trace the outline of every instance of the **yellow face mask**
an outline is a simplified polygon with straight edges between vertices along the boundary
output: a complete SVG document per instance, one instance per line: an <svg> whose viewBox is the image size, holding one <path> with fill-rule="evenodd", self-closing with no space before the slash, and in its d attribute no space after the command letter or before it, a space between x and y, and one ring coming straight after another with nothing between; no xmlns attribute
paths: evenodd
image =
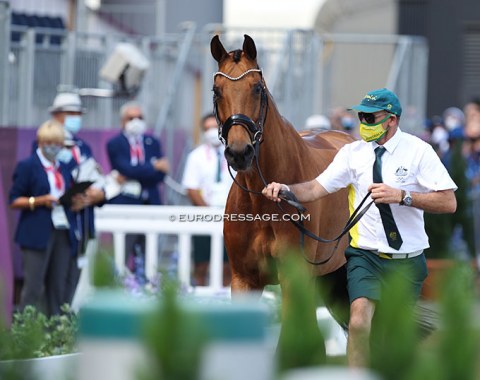
<svg viewBox="0 0 480 380"><path fill-rule="evenodd" d="M383 128L383 123L391 117L391 115L387 115L385 118L378 123L373 124L369 124L361 123L359 127L360 127L359 133L361 138L366 142L377 141L383 137L388 130Z"/></svg>

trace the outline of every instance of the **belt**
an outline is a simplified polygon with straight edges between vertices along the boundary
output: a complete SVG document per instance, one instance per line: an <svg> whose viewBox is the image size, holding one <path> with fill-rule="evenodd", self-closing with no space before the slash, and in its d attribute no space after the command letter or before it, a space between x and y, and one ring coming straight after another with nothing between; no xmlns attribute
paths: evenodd
<svg viewBox="0 0 480 380"><path fill-rule="evenodd" d="M397 253L393 254L389 253L384 253L376 251L371 251L375 254L381 258L386 259L406 259L415 257L421 255L423 252L423 250L419 250L411 253Z"/></svg>

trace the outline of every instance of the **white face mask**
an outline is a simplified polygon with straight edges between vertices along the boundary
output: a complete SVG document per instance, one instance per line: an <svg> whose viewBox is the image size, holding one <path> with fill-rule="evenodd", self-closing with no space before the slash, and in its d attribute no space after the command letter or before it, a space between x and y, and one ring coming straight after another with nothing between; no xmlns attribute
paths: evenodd
<svg viewBox="0 0 480 380"><path fill-rule="evenodd" d="M146 130L146 124L142 119L136 118L129 121L125 124L125 132L127 135L136 137L144 134Z"/></svg>
<svg viewBox="0 0 480 380"><path fill-rule="evenodd" d="M445 125L450 131L457 128L462 126L461 121L455 117L449 116L447 116L444 121Z"/></svg>
<svg viewBox="0 0 480 380"><path fill-rule="evenodd" d="M204 139L207 144L211 146L217 147L221 145L221 141L219 139L218 134L218 130L215 128L210 128L204 132Z"/></svg>

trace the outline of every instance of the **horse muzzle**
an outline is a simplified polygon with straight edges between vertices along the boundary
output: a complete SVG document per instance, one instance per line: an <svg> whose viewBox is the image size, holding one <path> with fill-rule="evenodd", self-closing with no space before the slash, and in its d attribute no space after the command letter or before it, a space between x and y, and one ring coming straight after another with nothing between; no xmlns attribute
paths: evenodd
<svg viewBox="0 0 480 380"><path fill-rule="evenodd" d="M225 157L229 165L236 171L248 170L252 165L253 160L255 152L254 148L251 144L247 144L240 147L236 147L228 145L225 150Z"/></svg>

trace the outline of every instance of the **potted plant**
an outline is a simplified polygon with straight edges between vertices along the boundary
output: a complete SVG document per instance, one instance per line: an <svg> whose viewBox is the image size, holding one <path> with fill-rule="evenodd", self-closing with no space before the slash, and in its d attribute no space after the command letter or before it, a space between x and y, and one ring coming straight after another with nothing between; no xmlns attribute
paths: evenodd
<svg viewBox="0 0 480 380"><path fill-rule="evenodd" d="M48 379L54 378L61 380L67 378L67 374L71 373L72 364L76 363L75 342L77 327L77 317L65 305L62 309L64 314L49 318L32 306L27 306L24 310L13 315L13 322L9 328L3 327L0 332L0 378L8 380L12 379L23 378Z"/></svg>

